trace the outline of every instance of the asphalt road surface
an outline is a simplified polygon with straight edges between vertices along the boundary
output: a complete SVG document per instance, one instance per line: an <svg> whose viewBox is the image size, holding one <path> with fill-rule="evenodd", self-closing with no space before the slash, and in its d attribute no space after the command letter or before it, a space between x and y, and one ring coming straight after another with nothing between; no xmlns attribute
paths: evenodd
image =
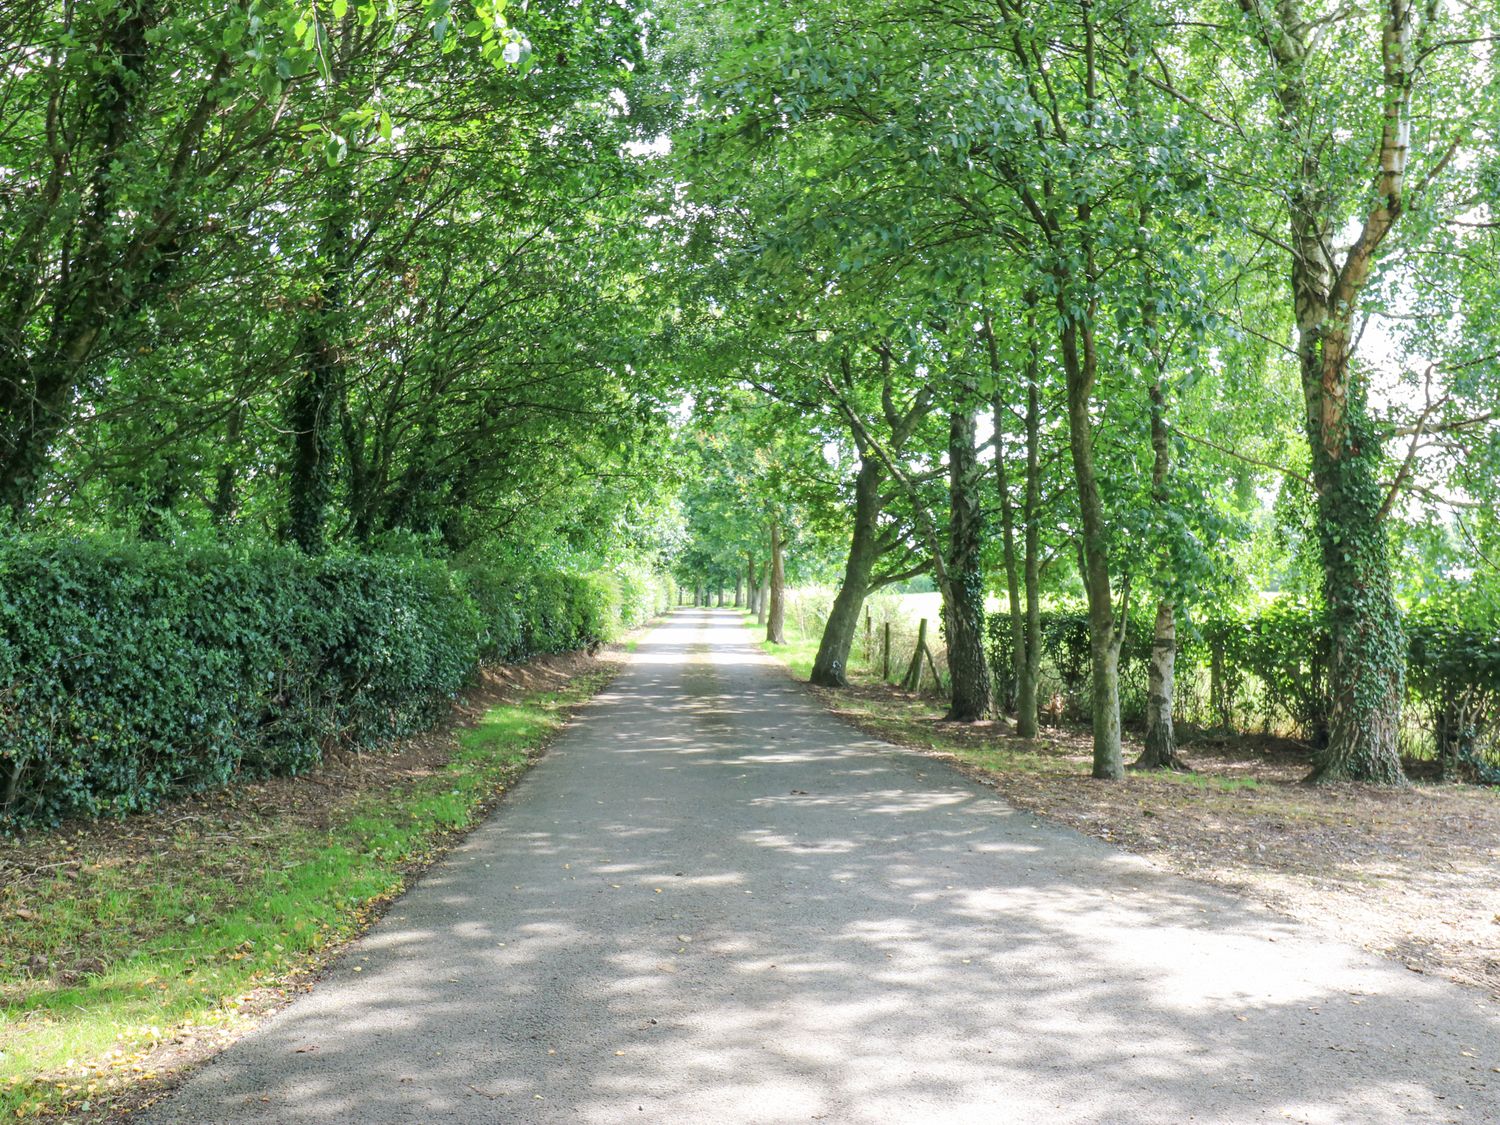
<svg viewBox="0 0 1500 1125"><path fill-rule="evenodd" d="M1500 1122L1500 1019L1493 1001L1338 944L1215 890L1161 872L1102 843L1019 812L938 762L882 745L828 716L759 651L729 611L680 611L641 644L627 671L585 711L491 818L425 878L307 994L195 1074L177 1094L142 1116L151 1122L411 1122L720 1123L1079 1122Z"/></svg>

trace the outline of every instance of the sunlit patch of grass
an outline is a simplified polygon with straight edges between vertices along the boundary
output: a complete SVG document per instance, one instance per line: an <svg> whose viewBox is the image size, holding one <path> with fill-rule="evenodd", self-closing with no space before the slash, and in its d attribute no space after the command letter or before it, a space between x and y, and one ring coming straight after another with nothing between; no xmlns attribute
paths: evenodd
<svg viewBox="0 0 1500 1125"><path fill-rule="evenodd" d="M422 777L359 796L333 811L327 831L277 824L274 813L250 835L216 838L210 829L183 829L164 853L122 864L106 855L71 855L54 878L0 898L0 1119L23 1118L71 1107L93 1107L132 1083L152 1080L152 1049L165 1040L212 1041L245 1022L239 1011L257 991L280 989L328 959L330 951L362 930L410 877L486 811L565 721L569 708L598 692L613 672L602 670L579 676L562 691L538 693L490 710L478 725L459 734L457 750L444 767Z"/></svg>
<svg viewBox="0 0 1500 1125"><path fill-rule="evenodd" d="M1257 791L1263 788L1260 781L1251 777L1224 777L1187 772L1162 771L1151 775L1157 779L1202 790L1215 790L1220 792Z"/></svg>
<svg viewBox="0 0 1500 1125"><path fill-rule="evenodd" d="M775 644L765 639L765 626L758 624L755 614L745 611L743 615L746 626L751 630L760 648L783 662L793 677L805 681L810 678L820 641L820 634L803 632L789 615L784 624L784 636L787 643L782 645Z"/></svg>

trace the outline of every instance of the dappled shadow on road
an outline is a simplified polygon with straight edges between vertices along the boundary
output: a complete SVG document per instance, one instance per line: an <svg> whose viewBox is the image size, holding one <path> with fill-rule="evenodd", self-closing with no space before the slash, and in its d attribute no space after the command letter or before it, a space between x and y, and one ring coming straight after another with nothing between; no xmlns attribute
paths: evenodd
<svg viewBox="0 0 1500 1125"><path fill-rule="evenodd" d="M315 992L199 1076L156 1120L693 1122L1118 1121L1495 1121L1496 1020L1471 997L1306 936L1288 924L1011 809L939 764L882 747L829 718L783 677L763 671L735 616L681 612L643 644L632 665L491 824L424 880Z"/></svg>

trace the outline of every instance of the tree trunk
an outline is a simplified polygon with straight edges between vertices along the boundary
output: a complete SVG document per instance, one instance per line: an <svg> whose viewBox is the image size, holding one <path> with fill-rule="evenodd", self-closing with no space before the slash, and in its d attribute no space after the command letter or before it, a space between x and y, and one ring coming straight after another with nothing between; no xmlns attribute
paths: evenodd
<svg viewBox="0 0 1500 1125"><path fill-rule="evenodd" d="M1132 768L1188 769L1177 750L1174 727L1176 633L1174 605L1169 599L1164 598L1158 602L1152 651L1148 671L1148 693L1144 750ZM1153 473L1153 504L1163 508L1169 501L1166 484L1170 466L1170 447L1165 420L1165 392L1159 377L1151 386L1151 437L1154 454ZM1147 314L1148 324L1154 316L1154 309Z"/></svg>
<svg viewBox="0 0 1500 1125"><path fill-rule="evenodd" d="M769 608L766 639L770 643L785 644L785 603L783 545L778 521L771 524L771 557L769 589Z"/></svg>
<svg viewBox="0 0 1500 1125"><path fill-rule="evenodd" d="M847 687L847 666L862 607L868 593L874 566L879 555L878 522L881 505L879 492L884 475L877 457L862 450L860 468L856 478L853 529L844 576L822 635L810 678L812 684L833 688Z"/></svg>
<svg viewBox="0 0 1500 1125"><path fill-rule="evenodd" d="M1393 592L1387 537L1382 513L1384 489L1377 478L1379 443L1366 414L1366 388L1350 381L1344 344L1348 321L1342 327L1312 334L1303 343L1304 384L1309 400L1309 438L1313 446L1313 479L1317 490L1324 598L1331 638L1329 672L1331 702L1328 745L1316 755L1311 781L1357 780L1389 784L1404 784L1398 742L1405 667L1405 639ZM1317 383L1308 383L1308 368L1317 362Z"/></svg>
<svg viewBox="0 0 1500 1125"><path fill-rule="evenodd" d="M1390 0L1382 6L1383 32L1379 48L1380 83L1369 87L1369 120L1380 122L1372 182L1325 165L1323 137L1303 135L1320 106L1321 93L1308 89L1322 30L1293 0L1285 0L1264 13L1276 21L1262 39L1277 79L1276 93L1286 129L1300 137L1294 166L1283 169L1290 231L1290 258L1299 361L1318 510L1324 598L1331 637L1329 683L1331 701L1328 744L1317 754L1310 780L1404 783L1397 746L1405 667L1405 640L1394 596L1384 516L1389 501L1379 480L1380 442L1368 416L1367 387L1350 369L1353 316L1377 262L1377 252L1406 209L1405 180L1411 145L1413 71L1412 38L1419 16L1410 0ZM1332 253L1342 215L1337 188L1368 200L1364 220L1340 263Z"/></svg>
<svg viewBox="0 0 1500 1125"><path fill-rule="evenodd" d="M1393 592L1387 537L1383 521L1385 491L1378 478L1381 445L1368 416L1366 384L1351 373L1352 294L1347 292L1348 265L1339 280L1325 252L1307 260L1293 260L1293 286L1297 304L1298 352L1318 509L1324 600L1331 640L1328 674L1331 700L1328 744L1316 755L1311 781L1357 780L1400 785L1405 781L1399 758L1398 737L1405 668L1405 640ZM1329 234L1326 221L1311 211L1293 219L1293 230L1307 251Z"/></svg>
<svg viewBox="0 0 1500 1125"><path fill-rule="evenodd" d="M1031 356L1028 366L1026 487L1023 512L1024 529L1025 643L1025 659L1020 669L1017 693L1017 734L1024 738L1036 738L1038 734L1038 686L1041 660L1040 553L1040 450L1041 428L1040 414L1039 359L1034 320L1028 324L1032 337Z"/></svg>
<svg viewBox="0 0 1500 1125"><path fill-rule="evenodd" d="M1003 437L1007 411L1001 394L997 389L993 404L996 480L1000 501L1003 559L1005 573L1011 649L1008 685L1000 694L1002 709L1018 708L1020 684L1027 658L1026 645L1025 614L1021 599L1021 579L1015 532L1015 506L1012 500ZM993 337L991 332L992 367L995 366Z"/></svg>
<svg viewBox="0 0 1500 1125"><path fill-rule="evenodd" d="M753 555L747 551L746 558L745 582L746 586L746 608L751 613L757 612L758 592L754 559Z"/></svg>
<svg viewBox="0 0 1500 1125"><path fill-rule="evenodd" d="M288 530L290 539L308 555L325 551L327 510L333 495L334 446L331 418L337 378L336 361L331 348L316 329L310 328L303 336L303 368L296 379L287 418L292 444L288 472Z"/></svg>
<svg viewBox="0 0 1500 1125"><path fill-rule="evenodd" d="M236 449L241 437L245 413L244 403L236 403L231 409L227 421L225 437L226 450L217 473L214 496L209 505L209 513L213 526L222 531L233 524L238 510L237 489L237 458Z"/></svg>
<svg viewBox="0 0 1500 1125"><path fill-rule="evenodd" d="M1091 324L1078 318L1067 302L1069 285L1059 285L1059 314L1063 318L1062 349L1067 384L1069 439L1083 526L1082 567L1090 621L1093 736L1093 778L1117 780L1124 776L1119 703L1118 667L1128 603L1123 606L1117 628L1110 580L1105 519L1094 461L1091 405L1097 370L1097 358Z"/></svg>
<svg viewBox="0 0 1500 1125"><path fill-rule="evenodd" d="M288 468L288 526L290 538L308 555L326 550L327 510L333 498L336 425L340 424L345 377L343 350L340 339L348 278L353 263L349 216L353 187L346 170L329 185L328 211L320 227L317 252L323 271L316 288L316 304L309 311L302 331L300 354L301 369L295 381L287 415L292 444Z"/></svg>
<svg viewBox="0 0 1500 1125"><path fill-rule="evenodd" d="M1036 439L1037 379L1039 362L1035 315L1036 294L1026 293L1029 354L1026 373L1028 388L1026 496L1021 517L1025 520L1025 577L1027 602L1024 608L1021 601L1022 565L1018 558L1015 532L1016 512L1011 492L1004 439L1007 412L1001 387L998 345L991 315L985 314L984 329L991 372L997 382L992 404L997 485L1000 497L1003 554L1007 588L1011 649L1010 680L1003 703L1014 708L1017 715L1017 734L1034 739L1037 728L1036 676L1039 669L1039 652L1032 651L1035 643L1030 625L1031 611L1040 611L1035 602L1036 537L1034 520L1037 464L1035 443Z"/></svg>
<svg viewBox="0 0 1500 1125"><path fill-rule="evenodd" d="M977 462L975 412L965 404L950 415L949 452L950 513L946 572L943 593L951 694L947 721L972 722L985 718L991 710L992 696L988 665L984 651L984 578L981 562L983 523L979 483L982 478Z"/></svg>
<svg viewBox="0 0 1500 1125"><path fill-rule="evenodd" d="M764 628L768 622L770 602L771 578L771 564L769 559L762 565L759 591L757 597L757 625Z"/></svg>
<svg viewBox="0 0 1500 1125"><path fill-rule="evenodd" d="M1173 722L1173 712L1176 642L1175 616L1173 604L1165 599L1158 603L1153 644L1148 674L1147 724L1143 754L1132 766L1139 769L1156 768L1184 770L1188 768L1177 752Z"/></svg>
<svg viewBox="0 0 1500 1125"><path fill-rule="evenodd" d="M743 595L743 575L736 571L733 601L733 607L737 609L742 608L744 600Z"/></svg>

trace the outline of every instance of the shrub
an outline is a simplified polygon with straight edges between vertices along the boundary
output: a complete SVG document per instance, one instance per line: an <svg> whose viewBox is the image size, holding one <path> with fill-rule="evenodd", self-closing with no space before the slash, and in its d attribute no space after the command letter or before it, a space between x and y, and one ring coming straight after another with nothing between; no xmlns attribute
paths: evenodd
<svg viewBox="0 0 1500 1125"><path fill-rule="evenodd" d="M0 542L0 826L55 823L65 816L127 813L152 807L173 793L224 784L235 777L303 772L335 746L363 746L431 724L484 661L518 661L537 653L567 651L610 638L625 624L620 581L610 574L512 573L476 565L461 569L414 557L332 555L315 559L282 547L235 548L214 544L180 547L94 538L19 538Z"/></svg>
<svg viewBox="0 0 1500 1125"><path fill-rule="evenodd" d="M1407 673L1408 701L1419 709L1427 723L1444 776L1466 775L1490 784L1500 783L1500 652L1500 613L1473 603L1452 603L1445 601L1428 604L1408 617L1409 658Z"/></svg>
<svg viewBox="0 0 1500 1125"><path fill-rule="evenodd" d="M1316 743L1326 738L1330 701L1327 677L1329 637L1317 606L1280 599L1252 613L1218 609L1195 627L1179 626L1177 717L1222 729L1253 722L1265 730L1290 730ZM1407 714L1410 747L1417 755L1437 755L1447 771L1500 783L1500 609L1464 600L1429 604L1408 615ZM1077 609L1043 613L1042 641L1044 674L1059 680L1068 711L1086 717L1089 707L1089 641L1086 615ZM1122 714L1127 722L1138 718L1152 639L1149 620L1142 618L1131 628L1121 662ZM997 612L988 621L989 656L999 684L1010 678L1009 615Z"/></svg>

